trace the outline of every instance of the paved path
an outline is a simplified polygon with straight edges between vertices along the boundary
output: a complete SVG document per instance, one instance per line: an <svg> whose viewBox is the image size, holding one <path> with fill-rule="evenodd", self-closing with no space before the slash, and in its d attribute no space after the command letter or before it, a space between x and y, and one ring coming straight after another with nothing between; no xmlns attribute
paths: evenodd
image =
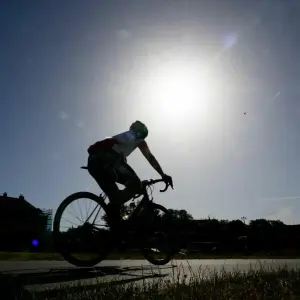
<svg viewBox="0 0 300 300"><path fill-rule="evenodd" d="M214 271L220 271L224 269L227 271L232 271L237 269L241 271L246 271L250 269L258 269L262 266L266 268L271 267L287 266L289 268L300 268L300 259L282 259L270 260L266 259L258 260L244 260L240 259L228 260L221 260L174 260L167 265L158 267L154 266L143 260L108 260L102 262L94 268L77 268L63 261L29 261L25 262L13 261L0 261L0 273L10 276L14 275L22 281L26 288L37 292L41 292L46 289L51 289L55 290L63 288L67 286L75 286L78 280L82 284L89 285L93 285L109 281L115 282L115 284L136 282L138 284L143 282L143 280L152 281L157 279L162 280L177 278L178 273L181 276L186 274L188 279L193 274L199 274L199 269L202 275Z"/></svg>

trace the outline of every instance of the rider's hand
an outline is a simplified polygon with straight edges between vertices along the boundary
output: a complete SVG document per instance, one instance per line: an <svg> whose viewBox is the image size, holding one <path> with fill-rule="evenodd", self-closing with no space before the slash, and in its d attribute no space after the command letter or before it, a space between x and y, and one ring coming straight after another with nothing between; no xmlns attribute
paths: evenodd
<svg viewBox="0 0 300 300"><path fill-rule="evenodd" d="M162 178L166 184L170 185L172 188L173 190L173 182L172 177L166 174L164 174L163 173Z"/></svg>

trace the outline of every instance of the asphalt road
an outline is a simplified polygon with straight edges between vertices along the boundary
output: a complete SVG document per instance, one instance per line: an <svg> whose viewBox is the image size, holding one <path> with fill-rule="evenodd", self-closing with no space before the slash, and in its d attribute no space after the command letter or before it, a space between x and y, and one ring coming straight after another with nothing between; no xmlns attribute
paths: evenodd
<svg viewBox="0 0 300 300"><path fill-rule="evenodd" d="M159 280L171 280L175 277L185 275L188 280L192 274L203 275L216 271L219 272L223 270L230 271L238 270L243 271L249 270L250 268L255 269L285 266L290 269L296 268L300 268L300 259L282 259L270 260L266 259L256 260L244 260L240 259L226 260L221 260L174 260L167 265L158 267L154 266L143 260L110 260L102 262L94 268L77 268L63 261L28 261L24 262L16 261L0 261L0 274L9 276L12 275L19 277L23 281L26 288L37 292L50 289L60 289L70 285L74 286L78 280L81 284L90 285L98 284L102 282L112 281L116 284L133 282L140 283L144 280L148 281Z"/></svg>

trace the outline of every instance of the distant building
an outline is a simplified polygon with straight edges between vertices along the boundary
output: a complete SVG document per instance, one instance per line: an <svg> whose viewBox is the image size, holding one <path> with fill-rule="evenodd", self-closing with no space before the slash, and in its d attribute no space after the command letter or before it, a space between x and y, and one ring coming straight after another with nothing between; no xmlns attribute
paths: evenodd
<svg viewBox="0 0 300 300"><path fill-rule="evenodd" d="M23 195L21 195L17 198L11 197L5 193L0 196L0 248L19 248L23 245L30 245L32 240L41 237L46 232L52 230L52 210L42 210L35 207L27 201Z"/></svg>
<svg viewBox="0 0 300 300"><path fill-rule="evenodd" d="M51 209L42 209L42 211L47 220L46 221L46 231L51 232L52 230L53 213L53 210Z"/></svg>

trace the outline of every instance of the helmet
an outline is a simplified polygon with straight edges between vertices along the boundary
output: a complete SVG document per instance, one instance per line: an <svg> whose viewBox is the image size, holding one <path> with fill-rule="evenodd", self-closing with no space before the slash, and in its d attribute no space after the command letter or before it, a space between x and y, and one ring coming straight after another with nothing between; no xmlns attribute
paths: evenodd
<svg viewBox="0 0 300 300"><path fill-rule="evenodd" d="M146 125L141 122L138 120L131 124L130 129L130 130L135 132L137 137L137 138L141 139L145 139L148 135L148 129Z"/></svg>

